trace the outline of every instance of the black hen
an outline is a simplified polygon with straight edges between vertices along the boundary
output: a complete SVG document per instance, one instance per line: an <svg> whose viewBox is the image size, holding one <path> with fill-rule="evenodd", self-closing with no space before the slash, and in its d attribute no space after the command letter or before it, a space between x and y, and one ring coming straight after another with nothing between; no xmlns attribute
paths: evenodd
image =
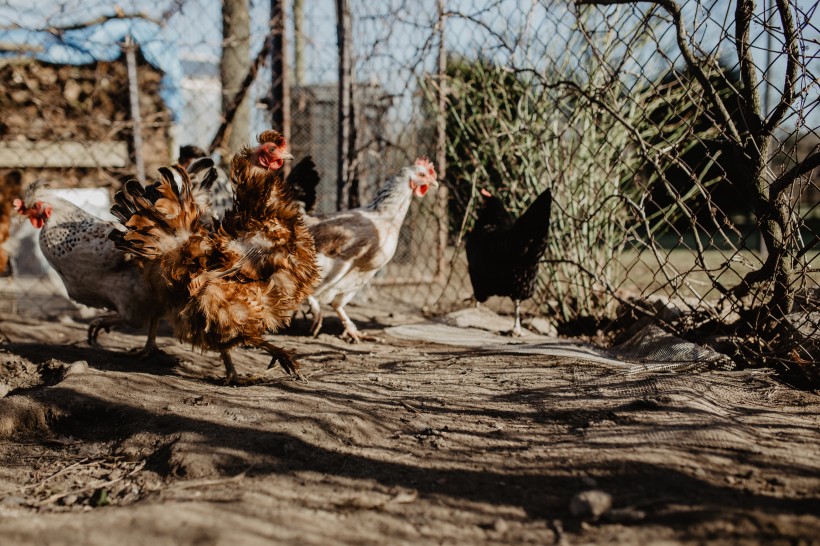
<svg viewBox="0 0 820 546"><path fill-rule="evenodd" d="M511 297L515 304L515 323L512 333L515 337L521 335L520 302L533 296L539 263L546 250L552 202L552 193L547 188L518 219L514 220L499 198L483 190L484 204L479 213L475 224L466 241L466 250L470 277L476 300L483 303L492 295Z"/></svg>

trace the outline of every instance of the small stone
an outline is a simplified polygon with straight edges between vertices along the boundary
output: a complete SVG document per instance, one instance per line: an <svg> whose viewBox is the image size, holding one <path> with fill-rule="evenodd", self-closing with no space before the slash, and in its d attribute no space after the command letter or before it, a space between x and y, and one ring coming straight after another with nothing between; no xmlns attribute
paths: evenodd
<svg viewBox="0 0 820 546"><path fill-rule="evenodd" d="M71 375L87 373L89 369L88 363L84 360L80 360L70 364L65 371L65 375L66 377Z"/></svg>
<svg viewBox="0 0 820 546"><path fill-rule="evenodd" d="M432 436L440 434L436 431L436 430L429 426L422 428L422 430L418 433L421 435L426 436Z"/></svg>
<svg viewBox="0 0 820 546"><path fill-rule="evenodd" d="M77 495L73 494L65 496L61 500L61 504L65 506L72 506L76 504L79 498Z"/></svg>
<svg viewBox="0 0 820 546"><path fill-rule="evenodd" d="M586 518L595 520L610 510L612 506L612 497L608 493L598 490L588 490L576 494L572 499L569 507L572 514L577 517Z"/></svg>
<svg viewBox="0 0 820 546"><path fill-rule="evenodd" d="M493 527L495 531L501 534L506 533L509 529L509 524L505 520L501 518L497 518L493 523Z"/></svg>

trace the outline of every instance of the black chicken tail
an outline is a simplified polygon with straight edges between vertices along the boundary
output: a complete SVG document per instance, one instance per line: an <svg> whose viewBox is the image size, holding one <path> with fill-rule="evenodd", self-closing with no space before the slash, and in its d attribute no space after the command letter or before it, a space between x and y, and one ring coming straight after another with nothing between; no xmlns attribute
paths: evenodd
<svg viewBox="0 0 820 546"><path fill-rule="evenodd" d="M305 212L310 213L315 205L317 196L316 189L321 179L316 165L311 156L307 156L298 163L292 167L291 171L286 180L286 184L293 188L293 195L295 199L303 203Z"/></svg>
<svg viewBox="0 0 820 546"><path fill-rule="evenodd" d="M515 222L513 228L513 240L520 241L525 244L529 254L532 254L535 260L539 260L545 251L547 244L547 237L551 220L552 194L550 189L546 189L531 203L527 209Z"/></svg>

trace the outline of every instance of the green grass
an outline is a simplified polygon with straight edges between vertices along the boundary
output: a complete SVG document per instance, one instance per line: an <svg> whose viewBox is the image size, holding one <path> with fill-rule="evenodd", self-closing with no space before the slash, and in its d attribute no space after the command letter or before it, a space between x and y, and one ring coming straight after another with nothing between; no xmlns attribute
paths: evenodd
<svg viewBox="0 0 820 546"><path fill-rule="evenodd" d="M675 295L688 298L693 297L713 302L721 296L714 283L720 283L727 288L735 287L746 273L759 267L762 262L761 253L746 250L735 253L731 251L711 250L704 251L704 264L697 263L696 252L688 249L676 249L674 250L659 250L658 254L665 267L661 267L655 255L648 251L637 252L633 251L624 253L621 257L623 280L617 288L636 294L656 294ZM808 253L804 265L808 268L820 269L820 253ZM820 283L820 272L809 272L805 278L806 286L817 287ZM724 265L730 260L728 267Z"/></svg>

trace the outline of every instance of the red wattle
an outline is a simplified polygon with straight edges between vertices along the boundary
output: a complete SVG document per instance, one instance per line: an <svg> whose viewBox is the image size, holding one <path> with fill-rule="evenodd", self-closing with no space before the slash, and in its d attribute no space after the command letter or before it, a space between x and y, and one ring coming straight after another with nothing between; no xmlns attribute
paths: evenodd
<svg viewBox="0 0 820 546"><path fill-rule="evenodd" d="M284 161L268 154L259 154L259 164L263 167L270 170L277 170L282 168Z"/></svg>

